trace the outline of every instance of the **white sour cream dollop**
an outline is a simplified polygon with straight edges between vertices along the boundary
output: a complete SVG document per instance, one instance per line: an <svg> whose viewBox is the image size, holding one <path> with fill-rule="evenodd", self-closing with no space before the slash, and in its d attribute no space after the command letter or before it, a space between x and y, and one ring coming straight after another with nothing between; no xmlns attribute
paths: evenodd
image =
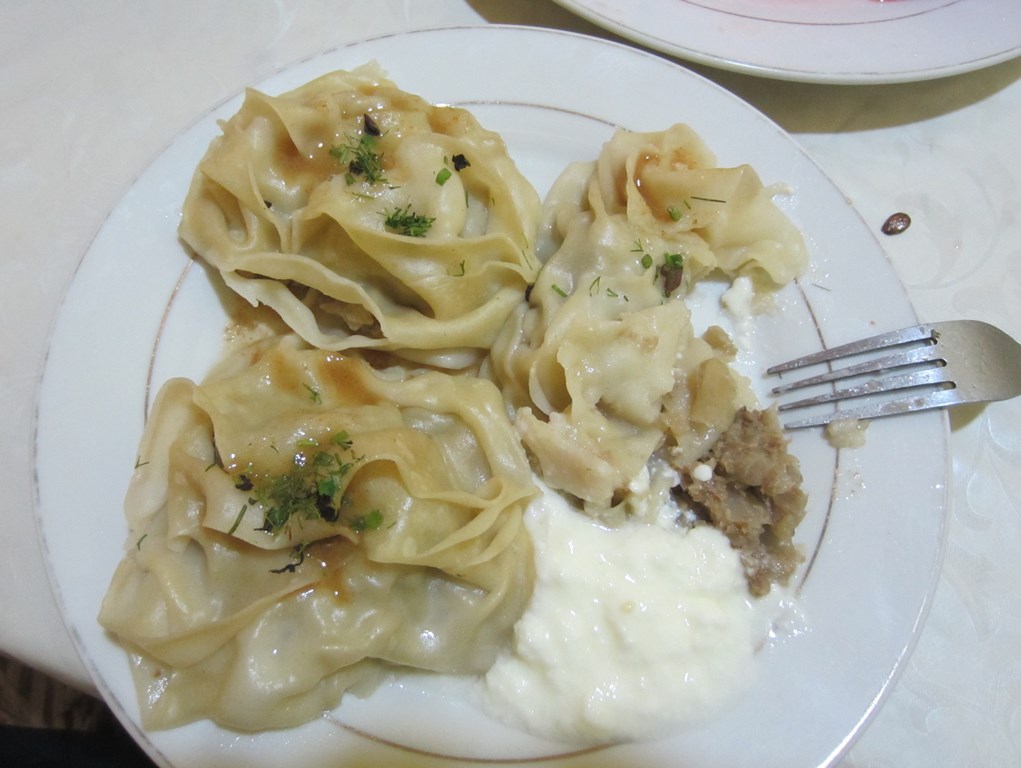
<svg viewBox="0 0 1021 768"><path fill-rule="evenodd" d="M752 682L755 645L762 640L761 616L751 604L739 558L722 532L707 526L686 530L636 523L609 530L578 513L549 491L531 506L525 519L536 546L536 587L528 608L515 627L513 648L499 658L483 680L483 698L491 714L540 736L571 742L600 742L651 737L672 727L708 720Z"/></svg>

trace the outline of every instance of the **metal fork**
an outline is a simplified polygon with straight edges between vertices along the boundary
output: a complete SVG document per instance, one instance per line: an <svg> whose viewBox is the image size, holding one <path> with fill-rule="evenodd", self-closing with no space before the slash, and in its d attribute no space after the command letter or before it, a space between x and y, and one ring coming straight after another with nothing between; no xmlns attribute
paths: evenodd
<svg viewBox="0 0 1021 768"><path fill-rule="evenodd" d="M861 407L835 411L785 423L785 428L794 429L825 424L838 419L869 419L965 403L988 402L1008 399L1021 395L1021 344L995 326L975 320L958 320L919 325L883 334L818 352L769 368L766 373L771 375L873 352L880 355L859 363L774 387L773 394L781 394L806 387L865 377L864 381L844 388L834 387L824 394L778 405L780 412L827 403L888 393L904 395L871 402ZM892 354L881 354L895 348L902 348Z"/></svg>

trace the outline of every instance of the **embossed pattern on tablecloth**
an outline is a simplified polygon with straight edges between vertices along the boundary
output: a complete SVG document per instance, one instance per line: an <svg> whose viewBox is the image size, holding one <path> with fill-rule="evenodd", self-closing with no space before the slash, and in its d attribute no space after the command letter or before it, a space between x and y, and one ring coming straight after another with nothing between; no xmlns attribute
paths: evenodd
<svg viewBox="0 0 1021 768"><path fill-rule="evenodd" d="M5 234L0 312L0 391L7 406L0 411L0 482L6 490L4 550L0 562L5 594L0 625L0 648L15 651L76 686L89 686L48 594L32 523L31 413L48 330L75 265L112 205L159 150L203 111L282 66L354 38L415 27L484 22L539 23L592 30L546 2L501 3L494 0L351 1L293 0L240 6L220 0L179 0L173 4L38 0L0 5L0 96L6 115L0 123L0 230ZM832 87L780 83L700 69L761 108L795 134L876 230L894 210L910 212L913 226L901 236L881 239L923 319L970 317L987 320L1021 338L1021 157L1017 136L1021 120L1021 61L950 79L902 86ZM956 412L952 430L953 470L952 506L944 571L916 652L882 710L843 763L844 768L1021 765L1021 539L1021 401Z"/></svg>

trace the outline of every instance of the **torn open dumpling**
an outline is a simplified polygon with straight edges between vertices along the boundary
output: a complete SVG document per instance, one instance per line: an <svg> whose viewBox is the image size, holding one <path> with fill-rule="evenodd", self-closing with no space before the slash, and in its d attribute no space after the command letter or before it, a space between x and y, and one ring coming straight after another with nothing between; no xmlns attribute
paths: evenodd
<svg viewBox="0 0 1021 768"><path fill-rule="evenodd" d="M479 359L535 274L534 240L539 210L538 195L516 167L499 135L484 129L470 113L459 108L435 106L394 86L373 64L349 72L337 71L277 97L249 89L239 112L225 123L196 171L184 208L180 231L183 240L221 273L229 286L253 304L263 303L275 309L293 330L316 347L336 351L354 348L387 349L432 366L463 367Z"/></svg>
<svg viewBox="0 0 1021 768"><path fill-rule="evenodd" d="M361 358L311 349L294 337L259 343L232 356L202 385L176 378L165 384L153 408L126 503L130 532L125 554L103 603L99 621L131 650L145 726L162 729L203 717L245 731L285 727L310 719L335 706L346 689L374 684L385 671L401 666L452 673L479 673L489 667L530 597L533 575L532 548L521 514L535 492L528 464L495 386L481 379L426 372L413 375L401 369L375 370Z"/></svg>
<svg viewBox="0 0 1021 768"><path fill-rule="evenodd" d="M515 410L515 423L544 480L592 516L610 523L628 518L655 520L666 510L683 506L701 521L718 524L723 516L708 508L709 493L685 494L685 486L693 476L726 472L734 463L712 451L755 451L743 440L720 441L741 414L758 411L750 384L733 369L737 349L723 329L714 326L696 333L686 299L697 280L746 277L764 292L780 287L802 272L808 263L803 239L749 167L720 168L703 142L689 127L679 125L658 133L616 132L594 162L573 164L561 175L545 201L538 248L544 265L526 301L518 307L492 349L487 369ZM758 507L727 529L735 546L755 546L755 557L744 558L751 588L758 594L787 579L798 561L789 541L805 507L796 460L787 461L786 444L775 420L762 419L763 429L747 432L783 464L785 503L774 504L768 483L741 483L741 498ZM741 521L753 519L757 527L748 532ZM767 467L755 476L771 476Z"/></svg>

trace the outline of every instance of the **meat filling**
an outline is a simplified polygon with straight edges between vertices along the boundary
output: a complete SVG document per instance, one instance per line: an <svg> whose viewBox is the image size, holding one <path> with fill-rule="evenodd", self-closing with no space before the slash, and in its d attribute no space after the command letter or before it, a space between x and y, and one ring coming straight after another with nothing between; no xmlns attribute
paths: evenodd
<svg viewBox="0 0 1021 768"><path fill-rule="evenodd" d="M797 459L789 453L781 425L774 410L757 411L742 409L710 451L695 464L680 468L682 483L675 491L688 500L695 511L702 519L723 531L740 554L751 593L757 597L768 593L773 583L786 585L795 569L803 558L792 542L795 529L805 515L807 497L801 488L802 477ZM704 474L695 470L700 464L712 467L712 476L707 480L697 479Z"/></svg>

